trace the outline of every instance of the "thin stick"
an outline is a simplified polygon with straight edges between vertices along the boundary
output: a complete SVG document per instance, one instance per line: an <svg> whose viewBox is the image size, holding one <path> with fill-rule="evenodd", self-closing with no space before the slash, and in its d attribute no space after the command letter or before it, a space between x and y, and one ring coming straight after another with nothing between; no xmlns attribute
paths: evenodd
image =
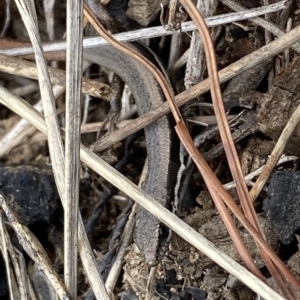
<svg viewBox="0 0 300 300"><path fill-rule="evenodd" d="M79 158L80 142L81 101L82 69L82 38L83 0L67 0L67 43L68 45L66 55L67 59L66 70L66 118L65 163L65 174L64 197L65 201L64 218L64 276L65 284L72 298L77 299L77 247L79 199L79 170L80 162Z"/></svg>
<svg viewBox="0 0 300 300"><path fill-rule="evenodd" d="M264 28L265 30L273 34L274 36L279 37L285 34L285 32L283 31L275 25L267 20L260 17L253 17L255 18L250 18L249 21ZM245 10L245 7L241 5L235 1L229 0L220 0L223 4L227 6L233 10L237 12L241 12ZM291 48L297 52L300 53L300 45L299 43L295 43Z"/></svg>
<svg viewBox="0 0 300 300"><path fill-rule="evenodd" d="M280 1L280 2L264 7L255 8L250 10L246 10L236 13L232 13L210 17L205 19L207 26L211 27L219 25L222 25L238 21L244 20L280 10L284 8L286 4L286 1ZM156 26L158 27L147 28L139 30L117 34L113 36L119 41L128 42L142 39L151 38L174 34L174 31L166 31L163 26ZM12 56L16 56L29 54L33 53L33 47L23 47L21 48L1 50L0 49L0 53ZM91 38L83 38L83 48L90 48L108 44L104 38L100 37L95 37ZM48 43L43 44L43 52L60 51L66 49L66 41L60 41L62 42ZM192 21L188 22L182 23L182 32L187 32L197 30L195 25Z"/></svg>

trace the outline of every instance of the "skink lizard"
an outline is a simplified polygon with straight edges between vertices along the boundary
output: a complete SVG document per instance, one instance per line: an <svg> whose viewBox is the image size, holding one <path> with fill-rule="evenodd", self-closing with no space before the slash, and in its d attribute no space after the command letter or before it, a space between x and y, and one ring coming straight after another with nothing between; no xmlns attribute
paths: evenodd
<svg viewBox="0 0 300 300"><path fill-rule="evenodd" d="M179 149L179 143L174 128L175 123L170 115L161 118L145 128L145 134L147 146L148 162L148 173L143 188L147 193L166 207L170 207L171 201L174 195L174 189L179 163L178 153ZM149 70L129 56L110 46L104 46L98 48L88 49L84 51L84 59L107 68L119 75L129 87L136 101L138 114L142 115L159 106L166 100L159 85ZM135 232L135 241L139 249L145 256L146 262L150 265L154 265L158 263L164 254L170 234L169 229L144 209L140 208L137 217ZM165 74L162 65L156 55L147 47L140 43L136 42L129 45L159 67Z"/></svg>

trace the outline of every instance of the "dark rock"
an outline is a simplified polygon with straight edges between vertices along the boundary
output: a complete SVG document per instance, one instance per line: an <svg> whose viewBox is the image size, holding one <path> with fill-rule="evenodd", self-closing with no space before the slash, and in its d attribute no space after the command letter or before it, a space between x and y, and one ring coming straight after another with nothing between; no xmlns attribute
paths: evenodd
<svg viewBox="0 0 300 300"><path fill-rule="evenodd" d="M162 278L157 281L155 290L156 290L158 294L165 298L169 299L171 296L170 287L167 283L167 282Z"/></svg>
<svg viewBox="0 0 300 300"><path fill-rule="evenodd" d="M48 223L54 216L59 203L60 202L51 167L38 165L21 165L23 166L11 167L0 167L0 188L4 195L10 206L17 214L21 223L27 225L39 221L44 221Z"/></svg>
<svg viewBox="0 0 300 300"><path fill-rule="evenodd" d="M276 172L270 179L270 183L267 190L269 197L263 201L263 209L273 225L275 230L279 236L280 241L284 244L289 245L294 239L294 233L300 229L300 172L293 173L286 171Z"/></svg>
<svg viewBox="0 0 300 300"><path fill-rule="evenodd" d="M167 270L166 273L166 279L168 283L168 284L173 285L178 285L180 284L176 276L176 271L173 269L169 269L171 270Z"/></svg>

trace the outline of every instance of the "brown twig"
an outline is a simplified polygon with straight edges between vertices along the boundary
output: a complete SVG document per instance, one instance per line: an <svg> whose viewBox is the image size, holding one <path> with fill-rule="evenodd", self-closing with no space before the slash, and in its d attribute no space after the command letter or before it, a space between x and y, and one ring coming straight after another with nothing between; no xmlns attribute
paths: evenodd
<svg viewBox="0 0 300 300"><path fill-rule="evenodd" d="M248 192L241 168L236 150L227 120L223 103L219 81L218 77L216 61L213 43L212 43L208 29L203 19L198 11L191 1L181 0L183 6L197 26L198 29L203 41L206 55L208 72L211 84L211 93L218 125L219 125L220 134L233 178L236 183L237 192L240 198L241 204L246 216L257 231L264 237L261 229L253 206L250 200ZM270 259L264 249L259 247L262 257L275 280L280 287L284 294L289 299L293 299L292 292L286 284L285 284L283 275L279 273L280 267L275 267L273 262ZM242 259L248 261L248 257L246 256ZM225 218L223 220L228 229L229 227L225 222Z"/></svg>
<svg viewBox="0 0 300 300"><path fill-rule="evenodd" d="M107 41L118 49L131 56L136 59L143 64L146 65L153 74L160 85L167 99L171 103L173 103L172 100L174 97L173 93L167 81L161 72L156 68L154 64L148 61L140 54L134 51L128 47L124 44L121 44L108 33L102 25L97 19L89 8L85 3L84 5L84 11L85 15L89 21L94 27ZM179 110L176 105L171 105L170 107L173 114L176 122L182 121L182 118Z"/></svg>

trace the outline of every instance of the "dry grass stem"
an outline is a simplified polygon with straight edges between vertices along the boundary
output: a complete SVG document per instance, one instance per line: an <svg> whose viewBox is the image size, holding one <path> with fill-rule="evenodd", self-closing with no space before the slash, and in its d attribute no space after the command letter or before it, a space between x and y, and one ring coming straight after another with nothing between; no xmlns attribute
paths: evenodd
<svg viewBox="0 0 300 300"><path fill-rule="evenodd" d="M263 166L245 176L244 175L244 179L248 185L251 185L251 180L261 174L266 165ZM288 156L282 155L276 164L276 166L277 166L290 161L294 161L298 159L298 157L294 156ZM226 190L228 190L232 189L236 187L236 185L233 181L223 185Z"/></svg>
<svg viewBox="0 0 300 300"><path fill-rule="evenodd" d="M129 245L130 240L133 234L135 225L135 217L138 206L137 204L134 204L127 223L124 229L124 231L120 242L120 246L114 262L112 266L108 276L105 284L107 291L109 295L113 296L113 291L115 287L117 280L122 269L123 263L123 259L126 252L126 249ZM146 159L138 185L141 189L142 184L145 180L148 168L148 163Z"/></svg>
<svg viewBox="0 0 300 300"><path fill-rule="evenodd" d="M9 293L12 300L14 294L19 292L18 289L15 292L13 289L13 284L14 278L13 271L10 266L10 260L8 252L9 248L10 249L8 244L7 243L7 238L6 231L4 225L3 219L2 212L0 212L0 249L4 260L6 273L7 274L6 278L7 278Z"/></svg>
<svg viewBox="0 0 300 300"><path fill-rule="evenodd" d="M65 149L65 172L64 197L65 201L64 214L64 280L66 287L72 298L77 299L77 276L78 270L77 257L78 249L77 245L78 229L79 199L79 180L80 161L79 157L80 145L81 102L82 70L82 60L83 16L82 12L83 8L83 0L75 1L67 0L67 40L66 63L66 112Z"/></svg>
<svg viewBox="0 0 300 300"><path fill-rule="evenodd" d="M256 18L251 18L248 20L255 24L260 26L270 33L272 33L274 36L279 37L285 34L285 32L267 20L263 19L264 18L254 17ZM245 7L234 1L230 0L220 0L222 3L230 8L235 11L239 11L241 12L245 10ZM296 43L290 47L292 48L292 49L299 53L300 53L300 43ZM271 40L268 41L271 42Z"/></svg>
<svg viewBox="0 0 300 300"><path fill-rule="evenodd" d="M223 15L219 15L205 19L207 26L211 27L230 23L256 17L262 15L280 10L281 10L285 7L286 1L281 1L266 7L261 7L236 13L232 13ZM119 41L128 42L142 39L151 38L174 34L174 32L170 31L166 31L163 26L156 26L158 27L147 28L139 30L117 34L113 36ZM0 53L12 56L20 56L29 54L33 53L33 48L28 46L13 49L1 50L0 49ZM89 48L96 47L102 45L108 44L103 37L94 37L90 38L83 38L83 48ZM66 42L64 41L51 43L43 44L43 51L48 52L66 50ZM196 26L193 22L189 21L189 22L182 23L182 32L187 32L191 31L196 30Z"/></svg>
<svg viewBox="0 0 300 300"><path fill-rule="evenodd" d="M250 197L252 201L256 201L255 200L259 194L266 183L273 170L282 154L286 145L294 130L298 124L300 120L300 104L293 113L285 127L282 132L271 154L271 155L263 169L255 184L250 192Z"/></svg>
<svg viewBox="0 0 300 300"><path fill-rule="evenodd" d="M47 254L35 236L31 232L27 227L19 223L16 217L13 212L8 206L4 197L0 193L0 205L7 217L10 225L18 236L18 239L23 248L31 258L34 262L38 264L40 269L44 272L54 288L61 299L70 299L70 298L64 286L55 270L52 265L52 263L48 257Z"/></svg>

